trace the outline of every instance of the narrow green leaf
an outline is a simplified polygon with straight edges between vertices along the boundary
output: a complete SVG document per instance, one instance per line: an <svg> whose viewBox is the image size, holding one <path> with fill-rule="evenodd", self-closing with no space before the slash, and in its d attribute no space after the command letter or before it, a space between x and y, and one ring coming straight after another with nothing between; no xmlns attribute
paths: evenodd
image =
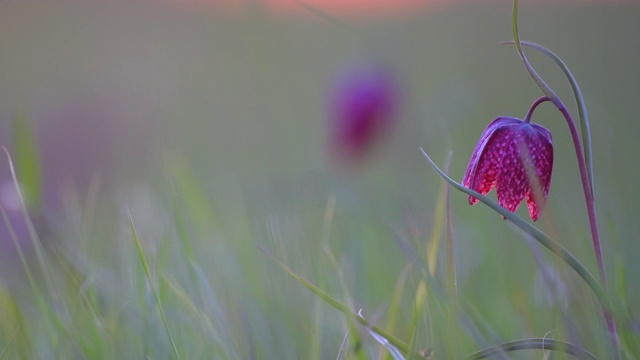
<svg viewBox="0 0 640 360"><path fill-rule="evenodd" d="M466 358L468 360L477 360L487 358L498 354L501 352L509 352L523 350L535 350L533 349L545 350L562 351L581 359L589 359L598 360L595 356L589 352L579 347L569 343L552 339L542 338L533 338L529 339L525 339L508 342L482 350L471 355Z"/></svg>
<svg viewBox="0 0 640 360"><path fill-rule="evenodd" d="M391 295L391 298L387 312L388 321L386 327L389 331L393 332L396 328L397 320L400 316L401 304L402 297L404 290L406 281L411 267L410 263L407 263L396 281L394 289Z"/></svg>
<svg viewBox="0 0 640 360"><path fill-rule="evenodd" d="M44 295L40 292L38 287L35 282L35 278L30 275L28 263L21 249L4 208L1 207L3 220L7 223L11 236L21 261L29 279L31 285L34 290L39 307L42 312L49 315L49 319L56 325L64 328L55 310L62 308L63 305L58 302L60 298L51 276L51 272L45 260L44 250L28 211L26 201L18 180L14 164L11 155L6 147L1 146L6 155L12 179L20 204L23 218L27 226L32 247L35 252L42 276L44 277L48 294ZM50 337L52 342L56 342L58 337L58 332L51 327L49 322L47 322ZM47 296L55 300L54 304L52 307L46 303Z"/></svg>
<svg viewBox="0 0 640 360"><path fill-rule="evenodd" d="M598 282L584 265L571 253L544 233L517 215L510 212L494 201L485 196L458 183L445 174L432 160L422 148L419 149L432 167L445 181L458 190L474 197L498 213L535 239L541 244L555 254L578 274L592 290L598 299L602 307L607 310L611 310L611 306L607 296Z"/></svg>
<svg viewBox="0 0 640 360"><path fill-rule="evenodd" d="M407 354L408 349L407 345L385 331L371 324L366 320L358 316L354 313L346 306L317 287L296 273L286 265L270 254L267 250L260 246L256 245L259 249L271 258L278 266L313 293L322 299L328 304L347 315L353 316L360 324L374 331L385 338L393 345L401 351L402 353Z"/></svg>
<svg viewBox="0 0 640 360"><path fill-rule="evenodd" d="M420 317L422 316L424 307L427 297L427 288L425 280L421 280L418 285L416 290L414 306L410 323L410 329L411 337L409 349L409 353L412 357L417 353L416 349L417 343L416 339L417 339L418 330L420 321Z"/></svg>
<svg viewBox="0 0 640 360"><path fill-rule="evenodd" d="M15 156L15 165L21 181L20 184L25 190L25 200L29 209L37 209L41 201L41 169L36 135L32 123L25 113L21 111L14 114L13 125L13 137Z"/></svg>
<svg viewBox="0 0 640 360"><path fill-rule="evenodd" d="M402 353L385 338L370 329L367 329L370 334L377 342L386 347L389 352L394 359L395 360L406 360ZM361 311L358 312L358 317L363 318Z"/></svg>
<svg viewBox="0 0 640 360"><path fill-rule="evenodd" d="M20 327L17 327L9 340L0 354L0 360L4 358L6 354L8 349L15 339Z"/></svg>
<svg viewBox="0 0 640 360"><path fill-rule="evenodd" d="M162 321L172 346L173 351L176 358L179 359L181 358L178 351L174 340L169 327L165 312L162 306L161 300L151 275L150 269L142 248L131 214L127 208L130 225L132 233L140 259L143 267L150 287L155 298L161 315Z"/></svg>

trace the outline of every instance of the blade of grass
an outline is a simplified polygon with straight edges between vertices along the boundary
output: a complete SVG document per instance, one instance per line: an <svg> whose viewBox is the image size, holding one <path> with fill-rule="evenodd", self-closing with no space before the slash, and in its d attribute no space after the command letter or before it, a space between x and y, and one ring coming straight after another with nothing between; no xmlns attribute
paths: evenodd
<svg viewBox="0 0 640 360"><path fill-rule="evenodd" d="M411 321L410 325L411 331L411 338L409 348L409 354L416 354L417 338L418 327L420 322L420 318L423 313L423 309L426 302L427 296L427 289L425 281L421 279L416 290L414 307Z"/></svg>
<svg viewBox="0 0 640 360"><path fill-rule="evenodd" d="M423 155L427 160L431 166L445 181L458 190L479 199L483 203L498 213L535 239L541 244L555 254L574 270L585 282L589 286L596 296L601 305L605 310L610 311L611 307L608 297L598 282L584 265L571 253L543 232L527 222L520 217L504 208L494 201L483 195L462 185L449 177L439 168L422 148L420 148Z"/></svg>
<svg viewBox="0 0 640 360"><path fill-rule="evenodd" d="M387 339L380 335L370 329L367 329L369 333L377 342L386 347L389 352L394 359L395 360L406 360L405 358L397 348L390 343ZM362 310L360 309L357 314L359 318L364 318L362 314Z"/></svg>
<svg viewBox="0 0 640 360"><path fill-rule="evenodd" d="M322 248L325 253L328 257L335 271L338 276L339 282L343 295L346 299L348 308L353 310L353 305L351 299L344 277L342 269L330 249L328 243L330 236L336 202L336 194L330 194L327 200L320 239ZM365 360L365 355L362 346L361 337L357 327L356 319L350 315L354 311L350 311L346 314L347 328L344 340L340 348L338 358L344 357L345 341L350 340L356 357Z"/></svg>
<svg viewBox="0 0 640 360"><path fill-rule="evenodd" d="M316 297L314 303L314 318L312 326L312 330L311 343L309 347L309 352L308 359L313 360L319 360L321 355L322 334L323 320L323 309L322 305L323 303L320 298Z"/></svg>
<svg viewBox="0 0 640 360"><path fill-rule="evenodd" d="M446 217L446 202L447 184L444 182L438 193L438 197L436 203L436 209L433 221L431 234L428 246L424 246L427 250L427 264L430 276L435 276L436 267L437 265L437 259L444 225L446 225L445 221Z"/></svg>
<svg viewBox="0 0 640 360"><path fill-rule="evenodd" d="M178 351L173 337L170 330L166 316L161 301L159 294L156 288L153 280L151 274L149 266L145 256L133 221L132 216L128 208L127 207L127 212L129 219L131 229L141 263L143 267L150 287L157 303L160 313L163 324L168 336L171 343L174 354L177 359L182 359Z"/></svg>
<svg viewBox="0 0 640 360"><path fill-rule="evenodd" d="M589 134L583 132L583 141L582 147L573 118L563 103L552 90L535 71L528 61L523 51L519 36L518 23L518 10L519 0L514 0L513 5L512 18L514 42L520 56L528 72L541 89L553 103L562 114L568 125L574 146L584 193L592 239L594 252L603 288L607 289L607 280L598 227L594 197L593 184L593 179L590 175L585 158L590 155L590 148L586 153L584 150L585 143L584 136ZM617 327L611 311L611 306L605 306L602 302L603 313L609 334L614 359L620 359L620 354L619 337Z"/></svg>
<svg viewBox="0 0 640 360"><path fill-rule="evenodd" d="M393 332L395 330L398 317L399 317L401 301L409 271L411 267L411 263L407 263L396 281L394 289L391 296L391 300L387 311L388 319L387 323L386 328L389 332ZM388 357L384 353L378 358L381 360Z"/></svg>
<svg viewBox="0 0 640 360"><path fill-rule="evenodd" d="M358 330L357 323L359 316L355 315L352 309L354 308L349 290L344 277L344 273L339 263L327 244L326 243L321 247L329 259L338 277L339 284L344 298L346 299L348 312L344 313L346 318L349 338L352 344L353 352L357 359L366 360L366 356L362 344L362 339Z"/></svg>
<svg viewBox="0 0 640 360"><path fill-rule="evenodd" d="M45 261L44 251L34 225L28 212L26 202L18 181L14 165L10 154L7 147L1 146L7 157L11 176L19 199L22 215L26 225L33 249L34 249L40 270L45 281L47 292L53 301L53 304L49 304L36 284L35 280L10 223L4 208L1 208L3 220L7 223L10 234L28 278L31 287L34 292L38 308L46 318L45 322L52 344L57 344L60 333L64 332L65 328L59 314L56 310L63 309L65 304L59 303L60 299L51 277L51 273ZM58 328L55 331L52 323Z"/></svg>
<svg viewBox="0 0 640 360"><path fill-rule="evenodd" d="M51 274L46 264L45 260L44 251L34 225L29 214L27 204L19 183L11 156L7 148L3 146L2 147L7 157L10 171L15 188L15 190L18 196L24 220L26 224L31 242L37 257L39 266L46 283L48 291L54 300L60 300L50 275Z"/></svg>
<svg viewBox="0 0 640 360"><path fill-rule="evenodd" d="M340 360L343 358L347 347L346 346L349 336L349 330L346 331L340 346L337 356L336 355L336 360Z"/></svg>
<svg viewBox="0 0 640 360"><path fill-rule="evenodd" d="M482 350L471 355L466 358L468 360L477 360L487 358L498 354L501 352L510 352L524 350L535 350L533 349L545 350L562 351L566 353L582 359L589 359L598 360L595 356L589 352L572 344L566 342L545 338L533 338L529 339L525 339L508 342Z"/></svg>
<svg viewBox="0 0 640 360"><path fill-rule="evenodd" d="M17 327L13 333L11 337L8 341L6 345L0 354L0 360L4 358L6 354L8 349L15 339L20 329L20 327Z"/></svg>
<svg viewBox="0 0 640 360"><path fill-rule="evenodd" d="M360 318L347 307L334 298L323 291L296 273L286 265L273 256L265 249L259 245L256 245L259 249L268 256L283 270L308 289L313 293L322 299L328 304L345 314L350 314L362 325L374 331L387 339L392 344L405 354L407 354L408 346L390 334L376 326L370 324L367 320Z"/></svg>
<svg viewBox="0 0 640 360"><path fill-rule="evenodd" d="M23 111L19 111L14 115L13 128L13 136L15 152L15 163L17 170L21 175L21 184L27 191L26 201L29 209L37 209L41 201L42 190L41 183L42 179L40 161L38 154L37 139L31 121Z"/></svg>
<svg viewBox="0 0 640 360"><path fill-rule="evenodd" d="M25 272L29 284L34 294L39 309L47 320L49 315L53 315L49 305L45 302L43 297L33 275L30 267L19 243L12 225L7 215L5 208L0 205L0 213L7 227L11 240L12 240L21 263Z"/></svg>
<svg viewBox="0 0 640 360"><path fill-rule="evenodd" d="M457 304L457 278L456 274L455 261L452 216L451 212L450 189L450 184L445 183L446 188L445 191L446 216L447 230L447 245L446 247L447 259L446 263L447 271L446 277L447 281L447 287L449 291L449 297ZM447 175L449 172L450 164L453 152L449 151L447 155L444 170Z"/></svg>

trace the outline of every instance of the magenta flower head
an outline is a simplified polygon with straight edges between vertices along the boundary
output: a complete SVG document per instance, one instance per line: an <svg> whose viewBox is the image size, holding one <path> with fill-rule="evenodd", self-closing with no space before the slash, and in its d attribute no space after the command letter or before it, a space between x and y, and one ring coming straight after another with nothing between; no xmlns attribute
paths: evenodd
<svg viewBox="0 0 640 360"><path fill-rule="evenodd" d="M549 130L540 125L515 118L502 116L497 118L486 127L472 155L463 180L463 185L484 195L496 187L498 203L511 212L515 212L524 198L526 200L529 212L533 221L537 220L546 202L550 185L553 165L553 153L552 136ZM469 195L469 202L472 206L479 200Z"/></svg>
<svg viewBox="0 0 640 360"><path fill-rule="evenodd" d="M337 157L341 160L358 161L370 154L373 147L389 133L397 117L398 103L399 99L397 84L392 72L388 68L378 65L351 68L340 76L330 89L329 104L329 114L328 145L332 156Z"/></svg>

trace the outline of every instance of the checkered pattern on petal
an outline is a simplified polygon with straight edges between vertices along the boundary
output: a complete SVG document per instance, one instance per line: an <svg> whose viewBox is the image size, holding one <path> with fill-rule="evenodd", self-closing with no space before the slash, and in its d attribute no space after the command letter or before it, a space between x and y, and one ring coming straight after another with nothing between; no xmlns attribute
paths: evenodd
<svg viewBox="0 0 640 360"><path fill-rule="evenodd" d="M532 220L537 221L547 199L550 185L553 163L553 149L551 133L539 124L527 123L519 119L507 117L499 117L489 124L483 133L472 155L462 184L484 195L496 187L497 191L498 203L511 212L515 212L525 198ZM469 195L469 202L472 206L479 200Z"/></svg>
<svg viewBox="0 0 640 360"><path fill-rule="evenodd" d="M522 121L521 120L508 117L498 117L487 126L475 148L463 179L463 185L472 189L484 195L491 191L495 187L502 155L500 150L502 139L509 127ZM472 205L479 201L474 197L469 195L469 203Z"/></svg>

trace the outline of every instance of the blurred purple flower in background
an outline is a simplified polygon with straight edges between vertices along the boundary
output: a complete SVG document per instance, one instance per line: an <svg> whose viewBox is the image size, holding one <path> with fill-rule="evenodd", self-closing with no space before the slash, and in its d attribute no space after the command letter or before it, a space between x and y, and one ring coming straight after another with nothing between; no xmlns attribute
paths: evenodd
<svg viewBox="0 0 640 360"><path fill-rule="evenodd" d="M529 212L533 222L537 220L546 202L550 186L553 164L553 152L552 135L547 129L540 125L515 118L502 116L497 118L486 127L472 155L463 180L463 185L485 195L495 187L497 191L498 203L511 212L515 212L525 197ZM536 198L536 190L530 180L529 168L534 171L539 181L542 198ZM472 206L479 200L470 195L469 202Z"/></svg>
<svg viewBox="0 0 640 360"><path fill-rule="evenodd" d="M25 121L36 135L35 142L38 164L30 164L40 168L40 178L38 190L20 186L27 203L27 211L45 248L51 245L50 240L57 237L53 233L64 232L64 240L73 242L78 234L70 235L66 225L70 218L82 218L86 199L91 196L88 192L93 191L100 193L101 207L111 200L118 189L125 186L144 172L149 165L153 128L147 120L149 115L135 109L131 102L107 92L106 93L75 94L65 95L60 98L49 98L31 109ZM12 278L11 273L19 272L21 267L9 229L12 229L18 244L27 257L32 253L32 244L16 189L10 173L9 165L6 159L0 162L0 203L6 214L7 219L0 218L0 269L3 279ZM15 137L16 122L10 127L11 121L3 121L0 125L0 144L7 146L16 165L16 175L19 181L23 181L24 173L16 162L20 154ZM38 201L29 201L32 193L41 193Z"/></svg>
<svg viewBox="0 0 640 360"><path fill-rule="evenodd" d="M397 119L399 107L400 97L397 81L390 69L380 65L370 65L349 69L341 74L332 86L329 101L329 116L328 143L330 156L336 160L345 161L351 164L362 161L371 153L373 148L384 138L389 135Z"/></svg>
<svg viewBox="0 0 640 360"><path fill-rule="evenodd" d="M37 116L38 146L40 150L45 189L45 193L60 195L60 190L71 187L83 193L92 179L98 177L101 181L101 187L108 187L119 184L128 177L136 174L148 164L146 160L149 153L154 134L153 127L141 121L146 115L134 110L127 100L106 92L98 94L76 94L53 105L46 106L43 112Z"/></svg>

